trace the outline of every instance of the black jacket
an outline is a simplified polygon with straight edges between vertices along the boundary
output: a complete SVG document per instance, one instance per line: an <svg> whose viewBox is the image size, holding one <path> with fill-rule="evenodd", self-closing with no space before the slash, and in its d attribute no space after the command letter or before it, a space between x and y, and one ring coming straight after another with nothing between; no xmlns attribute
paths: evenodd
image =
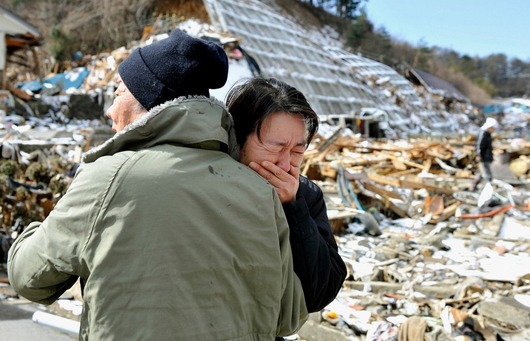
<svg viewBox="0 0 530 341"><path fill-rule="evenodd" d="M480 130L480 133L477 140L477 153L480 157L481 158L481 162L492 162L493 160L492 135L486 130Z"/></svg>
<svg viewBox="0 0 530 341"><path fill-rule="evenodd" d="M341 288L346 276L346 267L341 257L338 253L338 248L333 235L327 215L327 211L322 191L317 185L308 179L301 176L296 201L283 205L290 229L290 238L295 272L301 280L308 312L313 312L321 310L335 298Z"/></svg>

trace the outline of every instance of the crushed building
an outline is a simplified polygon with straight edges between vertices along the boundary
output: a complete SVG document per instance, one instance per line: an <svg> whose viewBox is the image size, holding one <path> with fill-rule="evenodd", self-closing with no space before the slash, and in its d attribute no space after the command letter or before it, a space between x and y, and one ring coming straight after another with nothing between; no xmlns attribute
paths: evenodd
<svg viewBox="0 0 530 341"><path fill-rule="evenodd" d="M33 61L37 66L35 72L38 67L38 60L34 52L33 48L42 44L42 37L36 28L13 13L0 6L0 71L2 74L2 88L8 88L6 70L6 63L22 63L27 64L25 55L17 54L20 50L32 50Z"/></svg>
<svg viewBox="0 0 530 341"><path fill-rule="evenodd" d="M327 27L321 31L307 29L298 24L295 19L285 15L274 1L264 1L206 0L205 4L213 24L217 30L240 38L239 44L255 58L265 76L279 78L293 85L306 94L310 103L324 120L337 117L356 118L375 123L383 122L382 129L387 137L402 137L421 133L436 134L466 133L476 129L476 125L468 116L473 111L468 99L459 98L463 101L448 112L444 106L439 104L440 99L431 97L429 91L419 94L408 80L386 65L343 50L336 34ZM382 110L384 114L373 117L366 113L375 110Z"/></svg>

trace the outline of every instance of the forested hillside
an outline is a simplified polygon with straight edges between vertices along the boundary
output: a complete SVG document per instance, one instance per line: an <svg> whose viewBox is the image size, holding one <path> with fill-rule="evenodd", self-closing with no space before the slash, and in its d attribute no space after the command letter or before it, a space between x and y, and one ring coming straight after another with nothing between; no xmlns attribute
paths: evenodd
<svg viewBox="0 0 530 341"><path fill-rule="evenodd" d="M464 55L452 50L435 46L417 46L393 39L384 28L375 28L362 10L363 0L276 0L288 13L296 17L307 25L326 25L335 28L341 35L344 41L351 50L389 65L400 71L403 66L411 66L433 74L453 84L476 104L487 104L491 97L499 97L526 96L530 95L530 63L517 59L509 59L505 54L496 54L484 57ZM171 14L177 21L187 17L193 17L209 21L202 0L0 0L1 5L36 26L44 36L46 43L44 49L58 61L71 59L75 51L92 54L117 48L141 37L145 28L153 24L158 14Z"/></svg>
<svg viewBox="0 0 530 341"><path fill-rule="evenodd" d="M493 54L483 58L459 53L453 50L436 46L413 46L407 43L393 40L384 29L375 29L362 12L347 34L353 48L366 55L379 56L382 62L391 65L404 62L418 68L432 73L452 83L469 96L469 81L477 85L491 96L505 97L530 95L530 63L524 61L517 58L510 59L504 54Z"/></svg>
<svg viewBox="0 0 530 341"><path fill-rule="evenodd" d="M433 74L453 84L476 104L483 104L489 101L490 97L521 97L530 95L530 63L516 58L510 59L504 54L493 54L484 58L462 54L457 51L437 46L420 45L416 46L406 42L394 39L384 28L375 27L363 11L362 5L366 0L308 0L304 1L290 0L279 0L292 15L296 15L295 2L300 4L315 17L323 18L323 24L333 25L341 34L345 41L352 50L372 59L378 60L400 71L403 66L411 66ZM344 8L346 2L350 5L341 18L326 14L331 8L334 13L342 13L334 8L338 6Z"/></svg>

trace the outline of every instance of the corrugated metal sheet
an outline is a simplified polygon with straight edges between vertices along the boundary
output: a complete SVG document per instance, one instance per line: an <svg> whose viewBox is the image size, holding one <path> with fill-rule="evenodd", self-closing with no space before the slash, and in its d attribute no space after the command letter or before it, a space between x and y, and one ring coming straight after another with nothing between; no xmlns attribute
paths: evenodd
<svg viewBox="0 0 530 341"><path fill-rule="evenodd" d="M344 65L335 63L330 57L328 52L308 37L309 33L287 18L278 14L274 7L258 1L220 0L222 1L205 1L215 26L226 32L242 37L241 45L258 61L262 71L266 76L279 78L291 84L304 92L311 104L319 114L324 115L334 114L343 115L349 115L354 110L359 110L364 107L374 107L382 104L381 99L370 88L356 80L350 69Z"/></svg>
<svg viewBox="0 0 530 341"><path fill-rule="evenodd" d="M377 115L377 119L387 121L383 126L387 131L387 136L399 137L414 134L451 133L467 128L459 124L464 118L448 113L439 98L431 99L426 91L419 95L413 84L390 67L376 61L343 50L340 43L319 32L309 31L284 14L274 1L240 0L204 0L205 6L216 30L240 37L240 45L257 60L264 76L278 78L287 82L296 87L304 93L315 110L322 118L340 116L370 116L374 109L383 111L385 115ZM456 115L466 115L462 111Z"/></svg>

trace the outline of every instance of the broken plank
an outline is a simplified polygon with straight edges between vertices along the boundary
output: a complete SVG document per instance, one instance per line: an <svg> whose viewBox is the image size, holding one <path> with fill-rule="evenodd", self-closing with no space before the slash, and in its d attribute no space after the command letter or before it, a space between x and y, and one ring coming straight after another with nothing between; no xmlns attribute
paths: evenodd
<svg viewBox="0 0 530 341"><path fill-rule="evenodd" d="M400 187L401 184L399 179L394 178L380 175L374 172L367 172L367 175L369 179L381 184L390 185L396 187Z"/></svg>
<svg viewBox="0 0 530 341"><path fill-rule="evenodd" d="M400 170L406 170L407 168L407 167L404 162L401 161L396 158L393 158L391 161L395 169Z"/></svg>
<svg viewBox="0 0 530 341"><path fill-rule="evenodd" d="M389 158L391 158L394 165L399 165L402 164L403 166L405 165L423 170L425 170L425 167L426 165L419 164L411 161L403 160L391 155L388 155ZM396 169L401 170L407 169L405 168L400 168L396 167ZM394 160L397 163L395 164L394 164ZM430 168L430 165L427 166Z"/></svg>
<svg viewBox="0 0 530 341"><path fill-rule="evenodd" d="M400 186L405 187L416 189L422 189L422 188L426 189L430 191L442 193L447 194L453 194L455 190L440 187L424 183L420 180L421 181L416 181L409 179L405 180L401 180L400 182Z"/></svg>
<svg viewBox="0 0 530 341"><path fill-rule="evenodd" d="M435 224L442 221L445 221L450 217L454 215L457 209L460 205L460 202L455 202L455 203L445 208L441 214L437 216L433 216L433 217L430 221L431 224Z"/></svg>
<svg viewBox="0 0 530 341"><path fill-rule="evenodd" d="M364 290L366 285L370 286L372 292L396 292L404 290L404 284L398 283L379 282L377 281L365 282L347 281L343 283L345 287L356 290ZM457 290L457 288L453 286L444 285L436 286L430 286L414 285L413 290L432 297L433 296L439 298L448 298L454 296Z"/></svg>
<svg viewBox="0 0 530 341"><path fill-rule="evenodd" d="M377 193L376 191L369 190L368 185L367 187L365 182L356 181L357 186L361 189L362 193L384 204L384 208L388 208L391 210L397 215L402 218L406 218L410 216L407 211L401 208L389 199L385 195L381 193ZM402 200L401 196L399 200Z"/></svg>
<svg viewBox="0 0 530 341"><path fill-rule="evenodd" d="M397 215L402 218L408 218L410 217L407 211L406 211L402 209L398 206L388 199L385 198L385 203L384 201L385 207L386 207L390 209Z"/></svg>
<svg viewBox="0 0 530 341"><path fill-rule="evenodd" d="M366 189L371 191L385 198L392 198L400 200L404 200L403 199L399 194L392 191L387 190L376 185L368 182L363 182L363 185Z"/></svg>
<svg viewBox="0 0 530 341"><path fill-rule="evenodd" d="M421 172L421 170L420 169L412 168L413 169L409 169L402 171L395 172L389 173L387 173L393 177L398 178L400 178L399 177L412 174L413 175L415 175Z"/></svg>

